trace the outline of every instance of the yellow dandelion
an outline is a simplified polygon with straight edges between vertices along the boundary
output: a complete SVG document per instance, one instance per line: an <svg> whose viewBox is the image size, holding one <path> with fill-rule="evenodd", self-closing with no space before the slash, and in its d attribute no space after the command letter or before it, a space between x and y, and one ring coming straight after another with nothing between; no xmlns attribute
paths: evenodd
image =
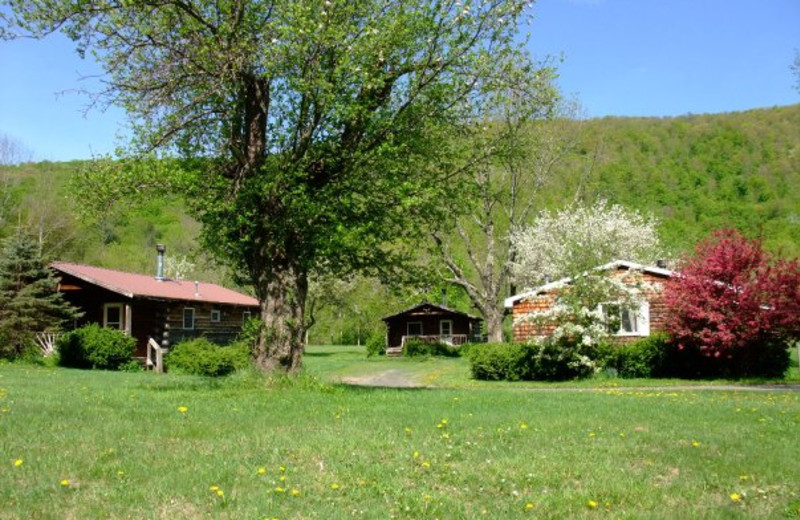
<svg viewBox="0 0 800 520"><path fill-rule="evenodd" d="M742 495L738 493L732 493L729 495L731 500L732 501L737 503L742 501L743 499Z"/></svg>
<svg viewBox="0 0 800 520"><path fill-rule="evenodd" d="M123 470L118 470L117 472L117 476L119 477L123 477L125 474Z"/></svg>
<svg viewBox="0 0 800 520"><path fill-rule="evenodd" d="M180 405L182 406L178 406L177 410L182 414L184 414L188 412L188 407L184 405Z"/></svg>
<svg viewBox="0 0 800 520"><path fill-rule="evenodd" d="M445 425L447 424L447 420L446 418L442 418L440 422Z"/></svg>
<svg viewBox="0 0 800 520"><path fill-rule="evenodd" d="M596 501L592 500L589 500L586 504L587 507L591 509L593 509L597 508L598 505Z"/></svg>
<svg viewBox="0 0 800 520"><path fill-rule="evenodd" d="M340 487L338 483L334 483L330 485L330 488L333 490L338 490Z"/></svg>
<svg viewBox="0 0 800 520"><path fill-rule="evenodd" d="M279 481L284 482L286 480L286 476L285 475L281 475L279 478Z"/></svg>
<svg viewBox="0 0 800 520"><path fill-rule="evenodd" d="M257 469L257 474L260 475L265 475L267 471L266 468L262 467Z"/></svg>
<svg viewBox="0 0 800 520"><path fill-rule="evenodd" d="M413 454L413 458L415 459L419 458L420 455L418 451L414 451Z"/></svg>
<svg viewBox="0 0 800 520"><path fill-rule="evenodd" d="M531 502L527 502L524 507L525 510L531 510L534 508L534 504Z"/></svg>
<svg viewBox="0 0 800 520"><path fill-rule="evenodd" d="M60 484L62 487L66 487L70 486L70 483L69 479L62 479L61 481L60 479Z"/></svg>
<svg viewBox="0 0 800 520"><path fill-rule="evenodd" d="M20 467L23 463L23 460L21 459L17 459L13 461L13 465L16 467Z"/></svg>
<svg viewBox="0 0 800 520"><path fill-rule="evenodd" d="M280 472L284 472L286 471L286 467L282 465L278 467Z"/></svg>
<svg viewBox="0 0 800 520"><path fill-rule="evenodd" d="M285 492L285 489L282 487L279 486L274 489L274 491L277 493L281 493Z"/></svg>
<svg viewBox="0 0 800 520"><path fill-rule="evenodd" d="M291 491L291 495L295 497L299 496L300 495L300 491L297 489L292 489Z"/></svg>
<svg viewBox="0 0 800 520"><path fill-rule="evenodd" d="M412 432L412 428L408 427L405 427L404 430L406 434L411 434Z"/></svg>
<svg viewBox="0 0 800 520"><path fill-rule="evenodd" d="M524 429L523 430L528 428L528 424L524 422L523 421L520 425L520 429Z"/></svg>
<svg viewBox="0 0 800 520"><path fill-rule="evenodd" d="M221 498L225 497L224 496L224 491L222 489L218 489L217 491L216 489L216 495Z"/></svg>
<svg viewBox="0 0 800 520"><path fill-rule="evenodd" d="M699 447L701 443L700 442L696 440L692 440L691 445L693 447Z"/></svg>
<svg viewBox="0 0 800 520"><path fill-rule="evenodd" d="M430 501L432 497L430 495L426 494L424 495L423 496L423 500L428 501Z"/></svg>
<svg viewBox="0 0 800 520"><path fill-rule="evenodd" d="M431 465L429 461L423 461L422 464L423 467L429 468Z"/></svg>
<svg viewBox="0 0 800 520"><path fill-rule="evenodd" d="M744 482L750 479L749 475L740 475L740 481Z"/></svg>
<svg viewBox="0 0 800 520"><path fill-rule="evenodd" d="M217 485L211 485L209 489L210 491L215 492L220 489Z"/></svg>

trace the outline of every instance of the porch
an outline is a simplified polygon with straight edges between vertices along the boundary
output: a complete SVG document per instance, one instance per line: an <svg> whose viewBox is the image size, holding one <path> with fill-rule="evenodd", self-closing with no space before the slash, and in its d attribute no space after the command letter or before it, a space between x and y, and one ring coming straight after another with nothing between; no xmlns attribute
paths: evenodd
<svg viewBox="0 0 800 520"><path fill-rule="evenodd" d="M453 346L458 346L470 342L470 337L466 334L454 334L444 335L440 334L436 335L419 335L414 334L410 335L402 335L400 347L388 347L386 352L387 356L401 356L406 343L411 340L420 341L424 343L444 343Z"/></svg>

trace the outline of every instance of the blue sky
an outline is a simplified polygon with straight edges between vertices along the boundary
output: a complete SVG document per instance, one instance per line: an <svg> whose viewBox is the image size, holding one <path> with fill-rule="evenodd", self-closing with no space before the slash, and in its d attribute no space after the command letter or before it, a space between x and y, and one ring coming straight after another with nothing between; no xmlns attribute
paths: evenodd
<svg viewBox="0 0 800 520"><path fill-rule="evenodd" d="M564 92L579 98L587 116L671 116L692 113L717 113L800 103L800 92L794 89L796 79L789 68L800 45L800 0L540 0L533 6L529 48L534 57L562 56L559 84ZM70 41L55 34L44 41L25 40L0 43L0 132L15 138L33 152L36 160L70 160L113 152L124 132L124 113L112 107L104 111L95 108L84 114L89 98L79 92L98 88L98 78L82 79L102 72L92 61L79 59Z"/></svg>

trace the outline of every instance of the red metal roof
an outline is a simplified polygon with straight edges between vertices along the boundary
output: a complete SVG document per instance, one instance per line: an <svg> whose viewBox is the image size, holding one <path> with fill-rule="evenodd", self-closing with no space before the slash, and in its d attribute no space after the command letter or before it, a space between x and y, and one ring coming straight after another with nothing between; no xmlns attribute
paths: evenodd
<svg viewBox="0 0 800 520"><path fill-rule="evenodd" d="M57 271L74 276L85 281L130 298L141 297L250 306L258 306L258 301L251 297L215 284L200 282L196 288L194 281L166 279L162 281L157 280L154 276L130 273L97 267L63 262L52 262L51 267Z"/></svg>

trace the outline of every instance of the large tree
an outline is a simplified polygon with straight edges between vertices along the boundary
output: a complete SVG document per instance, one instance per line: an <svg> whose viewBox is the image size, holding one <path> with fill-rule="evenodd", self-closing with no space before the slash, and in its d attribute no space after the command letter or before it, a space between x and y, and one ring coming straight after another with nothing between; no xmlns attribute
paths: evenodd
<svg viewBox="0 0 800 520"><path fill-rule="evenodd" d="M446 267L445 280L465 291L473 305L484 317L490 342L503 341L504 299L516 291L510 276L510 267L515 259L515 251L511 246L511 237L530 224L541 201L538 193L554 176L554 169L575 144L581 126L573 118L578 112L573 102L559 101L557 91L540 88L539 98L505 99L500 113L488 119L493 122L471 140L471 147L476 150L484 150L481 160L472 165L462 181L469 190L470 197L452 201L454 222L438 223L431 233L438 256Z"/></svg>
<svg viewBox="0 0 800 520"><path fill-rule="evenodd" d="M264 325L254 349L254 360L264 369L294 370L300 365L309 274L313 271L377 270L394 264L403 251L393 241L416 230L415 221L438 210L436 204L455 183L449 182L469 156L452 144L453 138L478 128L475 117L484 113L489 92L536 89L536 68L515 44L517 22L529 4L528 0L344 1L169 0L120 2L115 0L3 0L3 35L43 36L59 29L75 41L80 53L91 52L106 70L108 90L98 93L98 101L120 104L130 113L134 134L131 150L142 153L164 150L200 160L182 162L181 167L191 173L183 185L203 226L206 245L251 283L260 302Z"/></svg>

